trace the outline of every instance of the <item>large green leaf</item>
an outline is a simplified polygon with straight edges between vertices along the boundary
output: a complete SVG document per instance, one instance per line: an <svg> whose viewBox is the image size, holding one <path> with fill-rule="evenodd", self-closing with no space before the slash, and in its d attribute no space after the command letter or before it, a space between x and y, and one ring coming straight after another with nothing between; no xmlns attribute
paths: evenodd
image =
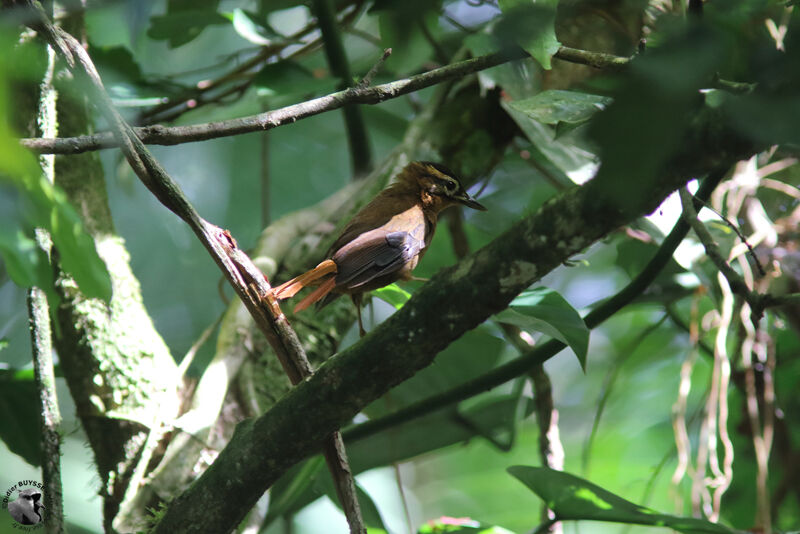
<svg viewBox="0 0 800 534"><path fill-rule="evenodd" d="M527 382L523 379L518 379L515 384L514 391L510 393L489 393L461 402L458 407L458 415L478 434L485 438L502 451L508 452L512 447L515 441L519 425L534 409L533 399L522 394L523 386Z"/></svg>
<svg viewBox="0 0 800 534"><path fill-rule="evenodd" d="M572 91L554 90L548 90L529 98L509 102L509 105L538 122L555 126L557 135L568 131L589 121L595 113L605 108L612 101L608 97Z"/></svg>
<svg viewBox="0 0 800 534"><path fill-rule="evenodd" d="M589 338L589 331L580 315L559 293L547 288L536 288L525 291L512 301L509 308L494 316L497 320L516 325L524 329L537 331L559 340L568 345L575 353L579 360L581 367L585 370Z"/></svg>
<svg viewBox="0 0 800 534"><path fill-rule="evenodd" d="M40 444L41 434L37 395L32 373L27 375L27 379L18 377L16 373L1 371L0 376L0 438L12 452L20 456L31 465L37 466L41 464L41 451Z"/></svg>
<svg viewBox="0 0 800 534"><path fill-rule="evenodd" d="M551 70L551 58L558 50L560 45L555 33L555 11L559 0L499 0L498 5L504 15L495 28L495 34L503 40L512 39L535 59L539 62L544 69Z"/></svg>
<svg viewBox="0 0 800 534"><path fill-rule="evenodd" d="M42 173L35 158L18 144L18 136L11 129L6 80L0 75L0 184L8 184L18 191L23 208L20 212L25 221L10 221L11 224L25 224L30 231L34 226L48 230L59 255L59 261L64 270L72 275L85 295L108 300L111 294L111 283L106 269L95 248L93 239L87 234L76 211L69 203L63 191L49 182ZM48 278L43 274L43 270L31 254L30 243L20 238L21 234L7 231L0 250L3 254L16 282L44 282ZM6 72L6 68L15 66L15 57L0 57L0 73ZM11 50L10 45L0 43L0 47ZM26 275L20 270L35 269Z"/></svg>
<svg viewBox="0 0 800 534"><path fill-rule="evenodd" d="M426 398L437 392L444 391L474 379L494 367L498 362L505 344L485 327L478 327L458 339L438 355L433 365L427 367L408 380L400 384L385 396L366 407L364 411L369 417L376 418Z"/></svg>
<svg viewBox="0 0 800 534"><path fill-rule="evenodd" d="M147 34L151 38L157 40L166 40L171 48L177 48L195 39L204 29L210 25L228 24L229 20L217 12L219 1L215 0L202 2L196 2L192 0L168 0L166 15L152 16Z"/></svg>
<svg viewBox="0 0 800 534"><path fill-rule="evenodd" d="M557 520L591 520L668 527L686 534L733 534L739 531L700 519L674 516L656 512L628 501L590 482L567 473L540 467L512 466L507 470L541 498L554 513Z"/></svg>
<svg viewBox="0 0 800 534"><path fill-rule="evenodd" d="M27 237L19 229L15 232L9 227L0 227L0 257L2 257L9 276L19 287L29 287L36 286L42 288L52 288L52 272L48 259L43 251L33 239Z"/></svg>
<svg viewBox="0 0 800 534"><path fill-rule="evenodd" d="M512 534L514 533L502 527L491 525L485 525L468 517L449 517L443 516L436 519L429 520L418 529L417 534Z"/></svg>

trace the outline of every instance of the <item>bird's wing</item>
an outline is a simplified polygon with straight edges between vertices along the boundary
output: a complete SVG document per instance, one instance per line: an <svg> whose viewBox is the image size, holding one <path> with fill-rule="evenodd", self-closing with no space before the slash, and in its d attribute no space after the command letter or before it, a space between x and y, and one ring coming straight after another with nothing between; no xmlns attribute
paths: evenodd
<svg viewBox="0 0 800 534"><path fill-rule="evenodd" d="M387 232L383 229L376 229L363 234L337 251L333 258L337 266L336 284L350 289L355 289L364 285L377 278L396 272L403 268L406 263L418 255L425 245L424 240L424 232L412 231L413 232L399 231Z"/></svg>

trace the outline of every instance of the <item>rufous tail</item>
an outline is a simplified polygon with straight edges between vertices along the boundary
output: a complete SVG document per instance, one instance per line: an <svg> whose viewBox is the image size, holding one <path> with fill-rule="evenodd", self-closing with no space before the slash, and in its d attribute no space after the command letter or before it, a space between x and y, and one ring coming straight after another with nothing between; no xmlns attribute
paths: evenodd
<svg viewBox="0 0 800 534"><path fill-rule="evenodd" d="M327 259L312 269L288 281L274 289L274 295L278 300L282 300L290 298L300 291L303 288L313 284L321 278L337 272L337 266L333 260ZM326 294L332 287L325 292ZM335 280L331 277L331 281Z"/></svg>
<svg viewBox="0 0 800 534"><path fill-rule="evenodd" d="M321 285L303 299L295 306L294 311L296 313L305 309L314 303L324 298L336 285L335 278L331 277L323 282Z"/></svg>

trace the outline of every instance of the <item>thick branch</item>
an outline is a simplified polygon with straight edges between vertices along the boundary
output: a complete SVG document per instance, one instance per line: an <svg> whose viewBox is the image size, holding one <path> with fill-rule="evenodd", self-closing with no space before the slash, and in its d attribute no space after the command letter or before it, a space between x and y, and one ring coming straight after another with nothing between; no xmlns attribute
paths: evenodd
<svg viewBox="0 0 800 534"><path fill-rule="evenodd" d="M357 86L314 99L257 115L222 121L184 126L165 127L157 125L132 129L144 144L173 145L268 130L351 104L376 104L450 80L458 78L514 60L521 59L528 56L521 50L511 50L491 54L459 62L411 77L371 87ZM74 154L118 146L112 133L106 132L81 137L51 139L31 138L21 140L22 145L38 153ZM611 55L561 47L554 57L567 61L584 64L600 68L614 68L627 63L630 59Z"/></svg>

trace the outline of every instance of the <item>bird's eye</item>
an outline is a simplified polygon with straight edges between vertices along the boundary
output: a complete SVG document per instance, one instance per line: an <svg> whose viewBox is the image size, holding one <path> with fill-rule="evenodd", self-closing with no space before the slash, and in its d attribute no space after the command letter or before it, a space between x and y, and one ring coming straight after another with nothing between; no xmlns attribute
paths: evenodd
<svg viewBox="0 0 800 534"><path fill-rule="evenodd" d="M453 191L456 189L456 185L454 182L450 181L446 181L446 185L445 186L448 191Z"/></svg>

